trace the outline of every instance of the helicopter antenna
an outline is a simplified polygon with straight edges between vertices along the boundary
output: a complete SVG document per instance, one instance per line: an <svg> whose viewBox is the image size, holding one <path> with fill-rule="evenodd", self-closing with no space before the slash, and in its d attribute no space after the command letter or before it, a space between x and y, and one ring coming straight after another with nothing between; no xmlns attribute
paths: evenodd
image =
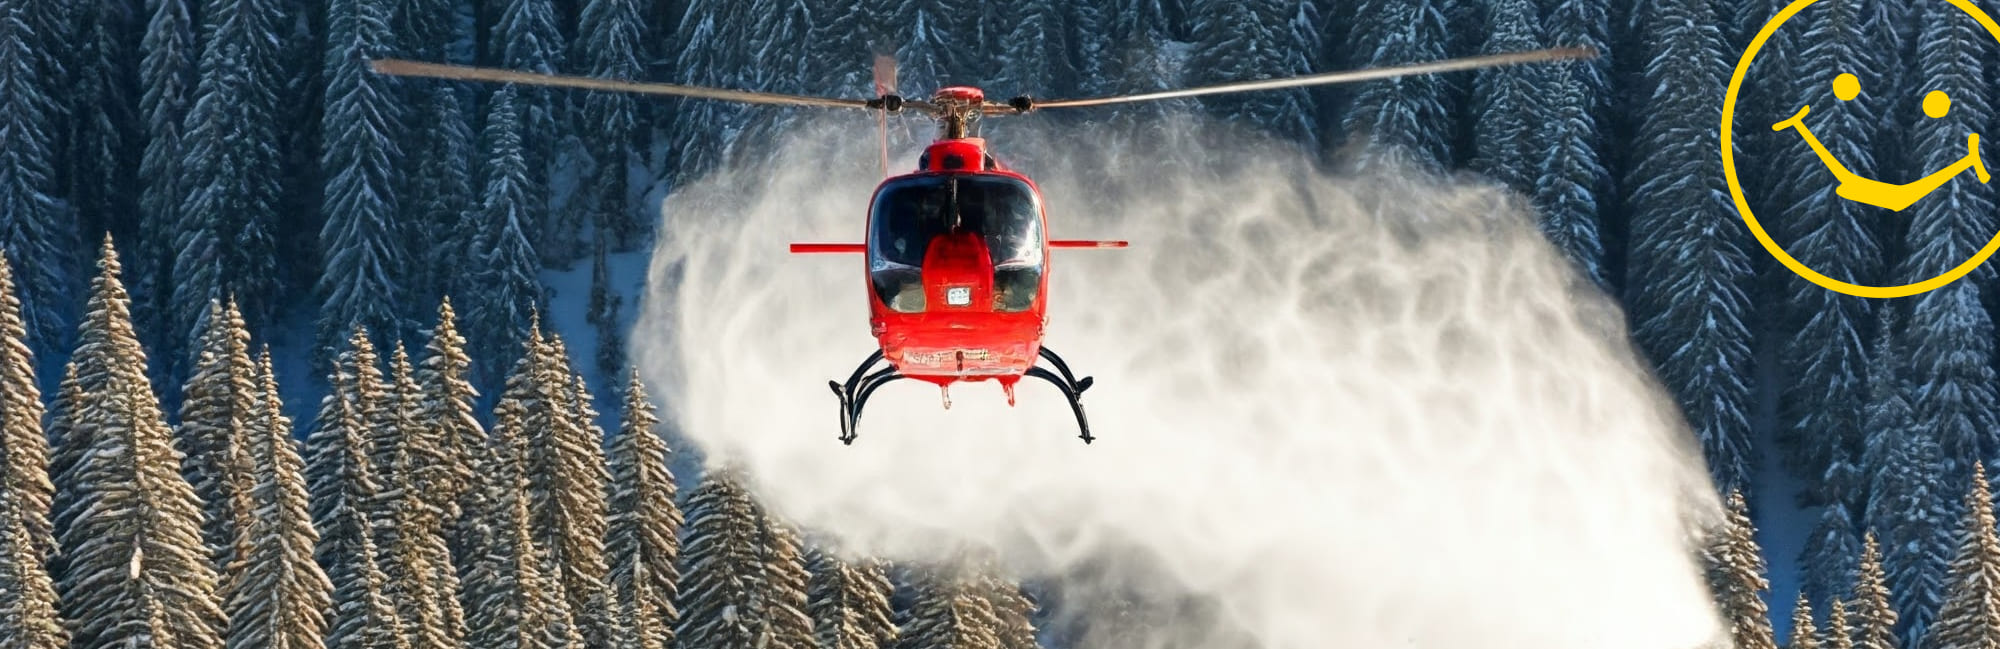
<svg viewBox="0 0 2000 649"><path fill-rule="evenodd" d="M895 88L897 84L897 64L895 58L889 55L879 55L875 58L874 69L874 90L877 97L887 98L895 96ZM881 158L882 169L885 177L890 175L890 167L887 122L890 109L885 101L878 112L878 131L880 136Z"/></svg>
<svg viewBox="0 0 2000 649"><path fill-rule="evenodd" d="M754 103L797 106L864 109L871 108L871 100L840 99L659 83L535 73L501 69L430 63L396 59L373 60L370 65L375 72L386 75L458 80L481 81L596 90L616 91Z"/></svg>
<svg viewBox="0 0 2000 649"><path fill-rule="evenodd" d="M1586 60L1598 56L1593 49L1585 47L1567 47L1479 56L1412 64L1336 72L1315 75L1242 82L1141 94L1078 99L1036 100L1026 96L1016 98L1003 105L988 105L988 112L1024 113L1047 108L1083 107L1241 92L1349 83L1403 76L1438 73L1517 64L1569 59Z"/></svg>

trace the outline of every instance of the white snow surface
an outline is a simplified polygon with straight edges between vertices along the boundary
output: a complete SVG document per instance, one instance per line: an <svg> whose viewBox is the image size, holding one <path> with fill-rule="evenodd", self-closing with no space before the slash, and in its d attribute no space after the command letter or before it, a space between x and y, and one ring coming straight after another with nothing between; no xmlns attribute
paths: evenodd
<svg viewBox="0 0 2000 649"><path fill-rule="evenodd" d="M1173 137L1163 155L1094 157L1087 152L1128 143L1106 133L1038 128L1030 115L993 146L1001 160L1032 160L1056 238L1129 238L1132 249L1054 251L1047 344L1097 383L1084 397L1098 442L1082 445L1063 400L1045 383L1022 382L1019 407L1009 409L995 384L957 384L948 411L931 385L900 381L875 393L853 447L840 445L829 378L844 378L876 345L868 334L864 262L854 256L787 256L788 241L859 241L877 170L871 117L800 126L764 167L729 169L686 184L662 204L663 228L631 350L666 403L665 412L710 461L744 466L757 494L781 513L862 553L933 560L968 543L992 547L1022 576L1058 575L1111 553L1151 556L1143 582L1221 607L1217 616L1171 619L1117 645L1124 648L1239 646L1278 649L1338 647L1680 649L1725 639L1688 546L1691 522L1718 509L1686 425L1631 348L1617 307L1578 280L1517 202L1491 187L1409 173L1322 173L1281 146L1185 122L1148 125Z"/></svg>

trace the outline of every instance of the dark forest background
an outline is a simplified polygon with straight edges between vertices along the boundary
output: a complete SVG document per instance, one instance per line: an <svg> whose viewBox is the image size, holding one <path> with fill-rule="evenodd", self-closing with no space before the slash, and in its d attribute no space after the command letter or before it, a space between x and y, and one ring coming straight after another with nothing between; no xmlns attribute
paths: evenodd
<svg viewBox="0 0 2000 649"><path fill-rule="evenodd" d="M2000 395L1994 350L1995 274L1989 265L1942 289L1893 301L1847 297L1810 284L1777 265L1748 234L1725 188L1717 129L1723 94L1738 55L1780 4L1765 0L748 0L332 0L0 0L0 249L11 262L38 393L54 399L67 366L92 347L87 304L107 233L117 248L147 382L178 426L219 304L235 303L246 331L299 356L275 361L312 381L312 395L338 393L339 357L357 325L383 350L437 340L439 304L448 296L461 321L479 425L499 426L492 413L553 294L546 273L589 270L589 336L599 409L622 403L623 335L632 301L610 259L649 251L660 197L683 179L755 152L797 114L706 102L397 79L369 73L367 60L388 57L835 96L866 97L873 54L895 54L906 94L957 82L982 86L993 96L1088 96L1575 44L1603 52L1597 60L1079 112L1047 118L1052 127L1139 129L1162 111L1193 111L1270 134L1335 166L1390 164L1475 175L1525 195L1578 271L1624 303L1634 337L1683 408L1721 490L1745 492L1783 598L1797 588L1818 611L1851 594L1867 536L1877 538L1901 646L1927 646L1953 587L1948 576L1975 471L2000 461ZM1845 202L1805 146L1766 126L1811 103L1813 130L1851 171L1890 182L1908 182L1960 159L1965 135L1992 127L2000 47L1969 17L1944 0L1821 0L1780 28L1745 80L1735 161L1751 205L1790 253L1824 274L1864 284L1902 284L1933 276L1973 256L1997 231L1993 186L1960 178L1902 213ZM1842 71L1861 79L1861 100L1837 102L1829 84ZM1933 89L1950 94L1951 113L1929 119L1917 105Z"/></svg>

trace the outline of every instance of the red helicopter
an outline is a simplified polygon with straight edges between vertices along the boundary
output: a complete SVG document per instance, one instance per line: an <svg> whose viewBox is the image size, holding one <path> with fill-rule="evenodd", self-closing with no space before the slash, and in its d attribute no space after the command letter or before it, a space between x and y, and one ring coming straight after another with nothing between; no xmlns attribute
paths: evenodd
<svg viewBox="0 0 2000 649"><path fill-rule="evenodd" d="M1060 356L1043 345L1051 248L1125 248L1128 242L1054 239L1047 236L1047 217L1039 190L1031 179L998 163L979 134L981 118L1036 111L1353 82L1524 63L1595 57L1588 48L1556 48L1121 96L1041 101L1023 94L1004 103L988 101L978 87L955 86L938 89L929 100L907 99L895 93L895 64L888 56L875 60L875 98L843 99L525 72L389 59L371 62L380 74L626 92L765 104L875 111L883 134L883 169L888 176L887 115L914 112L938 121L938 137L922 153L913 172L888 177L873 193L863 243L793 243L791 253L861 253L871 312L870 326L880 345L844 382L828 381L839 402L842 443L851 445L866 400L882 385L906 378L938 384L948 409L951 383L997 380L1013 406L1017 382L1028 376L1057 386L1070 405L1085 443L1094 441L1079 396L1093 384L1092 377L1077 378Z"/></svg>

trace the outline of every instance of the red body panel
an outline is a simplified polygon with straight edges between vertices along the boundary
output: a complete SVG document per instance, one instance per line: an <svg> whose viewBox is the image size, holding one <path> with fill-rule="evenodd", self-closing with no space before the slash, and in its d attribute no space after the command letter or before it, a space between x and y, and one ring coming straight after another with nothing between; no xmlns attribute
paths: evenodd
<svg viewBox="0 0 2000 649"><path fill-rule="evenodd" d="M984 242L974 235L963 238L941 238L927 251L922 273L929 308L923 313L903 313L892 310L873 290L867 290L871 304L871 332L877 337L886 359L904 375L943 386L958 381L1000 380L1009 390L1037 360L1044 330L1048 276L1047 242L1043 244L1040 284L1030 308L1019 312L1003 312L993 309L993 266ZM983 139L969 138L934 142L924 153L926 172L972 173L1009 176L1027 183L1039 199L1039 188L1027 177L997 168L987 156ZM954 288L970 290L962 305L951 304L946 292ZM1045 209L1039 217L1043 233L1048 229ZM964 166L949 164L955 160Z"/></svg>

